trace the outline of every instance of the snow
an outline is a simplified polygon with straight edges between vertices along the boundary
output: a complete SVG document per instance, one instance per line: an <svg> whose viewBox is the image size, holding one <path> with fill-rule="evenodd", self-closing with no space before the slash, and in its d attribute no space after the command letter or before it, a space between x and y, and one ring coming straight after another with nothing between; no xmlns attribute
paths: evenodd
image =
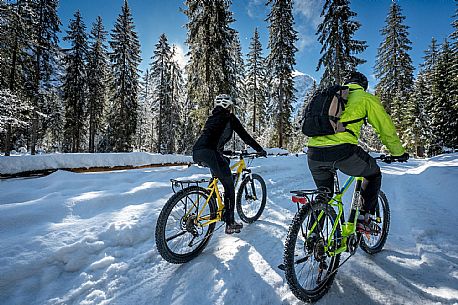
<svg viewBox="0 0 458 305"><path fill-rule="evenodd" d="M0 301L2 305L25 304L82 304L86 305L101 304L119 305L134 304L177 305L192 304L303 304L290 293L282 271L276 267L282 262L284 239L296 209L290 200L289 190L313 187L305 154L255 159L251 164L253 171L262 175L266 181L268 189L268 200L266 208L260 220L244 227L240 234L228 236L221 229L216 232L201 255L187 264L173 265L163 261L156 249L154 237L156 221L162 207L172 194L169 179L183 177L200 177L209 173L207 168L179 166L80 174L60 171L44 177L29 179L12 179L0 181ZM391 229L384 251L371 257L360 250L340 269L329 293L317 304L458 304L458 252L456 222L458 217L455 189L458 184L458 153L427 159L416 159L400 164L382 164L384 190L390 202L392 217ZM80 155L78 168L97 162L97 155ZM125 156L118 154L107 159L112 163L120 164ZM131 159L140 164L142 160L141 154L132 154Z"/></svg>
<svg viewBox="0 0 458 305"><path fill-rule="evenodd" d="M312 88L314 81L312 77L296 70L293 73L293 77L295 92L295 100L292 105L292 118L296 117L299 113L300 110L303 105L306 96Z"/></svg>
<svg viewBox="0 0 458 305"><path fill-rule="evenodd" d="M102 167L127 166L137 166L157 164L190 163L193 159L189 156L179 155L169 155L155 154L143 152L137 152L133 153L107 153L89 154L85 153L63 154L55 153L57 154L33 155L0 157L0 174L12 174L29 171L33 171L53 169L83 168Z"/></svg>
<svg viewBox="0 0 458 305"><path fill-rule="evenodd" d="M0 156L0 174L14 174L24 172L59 169L84 168L106 167L127 166L137 166L152 165L193 163L191 156L164 154L157 154L142 152L135 152L133 153L100 153L94 154L82 153L62 154L26 155ZM280 148L269 148L265 150L272 155L281 155L288 154L288 151ZM247 151L254 152L251 148Z"/></svg>

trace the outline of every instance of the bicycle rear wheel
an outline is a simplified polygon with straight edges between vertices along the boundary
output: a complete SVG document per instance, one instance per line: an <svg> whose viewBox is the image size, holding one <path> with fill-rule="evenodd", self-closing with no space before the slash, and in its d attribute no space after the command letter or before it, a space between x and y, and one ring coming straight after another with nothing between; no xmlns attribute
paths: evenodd
<svg viewBox="0 0 458 305"><path fill-rule="evenodd" d="M155 235L157 249L162 257L167 261L171 263L185 263L191 260L201 253L209 241L213 232L215 227L215 223L205 226L198 226L204 222L215 218L217 209L215 201L212 197L198 220L197 217L204 205L210 193L204 188L196 186L191 186L176 193L167 201L160 214L157 221Z"/></svg>
<svg viewBox="0 0 458 305"><path fill-rule="evenodd" d="M241 183L237 195L236 206L239 217L240 216L241 220L247 223L251 223L257 220L261 215L265 207L267 194L266 185L263 179L260 175L256 174L251 174L246 177Z"/></svg>
<svg viewBox="0 0 458 305"><path fill-rule="evenodd" d="M370 234L361 234L360 246L362 250L369 254L374 254L379 252L382 250L387 238L389 232L390 222L390 210L389 206L388 201L385 194L381 191L380 191L376 208L375 213L377 220L378 231Z"/></svg>
<svg viewBox="0 0 458 305"><path fill-rule="evenodd" d="M338 268L340 259L340 254L333 256L329 256L324 249L324 245L327 245L329 238L333 240L334 247L338 247L338 241L340 241L341 231L334 209L329 204L313 204L311 205L306 205L301 208L295 216L290 227L285 244L284 259L285 275L289 286L294 295L299 299L306 302L315 302L328 292L331 286ZM325 212L312 233L316 235L307 237L308 233L321 211ZM337 222L336 231L332 235L332 229L335 222Z"/></svg>

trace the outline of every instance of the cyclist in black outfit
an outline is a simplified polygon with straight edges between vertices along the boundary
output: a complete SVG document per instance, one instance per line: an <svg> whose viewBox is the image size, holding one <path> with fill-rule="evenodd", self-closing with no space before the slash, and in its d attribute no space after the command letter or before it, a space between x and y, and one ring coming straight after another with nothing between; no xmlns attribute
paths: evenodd
<svg viewBox="0 0 458 305"><path fill-rule="evenodd" d="M225 234L239 233L244 224L235 222L234 216L235 198L235 187L229 165L229 159L223 156L224 145L230 140L234 131L238 134L243 141L257 151L261 155L266 156L267 154L263 149L248 133L237 118L233 113L234 101L230 95L218 95L215 99L215 107L206 122L201 135L196 142L193 148L193 161L209 167L213 175L217 177L224 186L225 194L224 198L225 210L224 219L226 223Z"/></svg>

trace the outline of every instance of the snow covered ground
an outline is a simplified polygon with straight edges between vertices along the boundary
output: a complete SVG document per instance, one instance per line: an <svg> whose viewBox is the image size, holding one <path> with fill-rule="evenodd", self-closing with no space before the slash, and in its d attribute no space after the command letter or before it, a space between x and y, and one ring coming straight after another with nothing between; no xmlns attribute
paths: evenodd
<svg viewBox="0 0 458 305"><path fill-rule="evenodd" d="M101 167L130 166L138 166L158 164L191 163L193 159L189 156L177 155L166 155L141 152L135 152L133 153L99 153L95 154L81 153L63 154L59 153L38 155L18 155L5 157L5 156L0 157L0 174L14 174L29 171L34 171L54 169L86 168Z"/></svg>
<svg viewBox="0 0 458 305"><path fill-rule="evenodd" d="M180 177L195 177L208 173L207 169L194 166L170 167L81 174L59 171L45 177L29 179L13 179L0 181L0 305L66 304L161 305L178 304L301 304L288 289L283 272L276 267L282 260L284 239L295 210L290 201L289 190L313 187L305 155L272 157L253 160L252 169L266 179L268 190L267 208L259 221L245 227L239 235L226 236L222 229L216 233L202 254L194 260L184 265L172 265L162 260L155 247L154 233L157 218L163 205L172 193L168 179ZM456 189L458 185L458 154L449 154L425 160L415 160L402 164L383 165L383 188L389 199L392 212L392 224L385 250L374 256L369 256L360 250L338 271L332 290L317 304L458 304L458 215Z"/></svg>
<svg viewBox="0 0 458 305"><path fill-rule="evenodd" d="M0 175L5 174L15 174L23 172L62 169L88 168L105 167L109 168L130 166L135 167L151 165L172 164L188 164L193 162L191 156L140 152L135 152L131 153L99 153L95 154L85 153L69 153L65 154L59 153L36 155L25 155L0 156ZM281 155L288 154L287 150L276 148L267 148L268 155ZM255 152L251 147L247 152Z"/></svg>

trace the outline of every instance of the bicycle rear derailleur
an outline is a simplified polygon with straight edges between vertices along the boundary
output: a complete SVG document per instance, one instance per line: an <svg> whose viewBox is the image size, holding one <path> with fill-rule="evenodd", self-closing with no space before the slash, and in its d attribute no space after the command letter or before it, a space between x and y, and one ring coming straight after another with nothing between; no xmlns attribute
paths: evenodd
<svg viewBox="0 0 458 305"><path fill-rule="evenodd" d="M328 266L326 262L326 257L327 257L325 249L325 242L323 238L320 238L316 241L313 252L315 260L319 262L319 264L318 275L315 283L320 284L322 280L323 271L327 270Z"/></svg>

